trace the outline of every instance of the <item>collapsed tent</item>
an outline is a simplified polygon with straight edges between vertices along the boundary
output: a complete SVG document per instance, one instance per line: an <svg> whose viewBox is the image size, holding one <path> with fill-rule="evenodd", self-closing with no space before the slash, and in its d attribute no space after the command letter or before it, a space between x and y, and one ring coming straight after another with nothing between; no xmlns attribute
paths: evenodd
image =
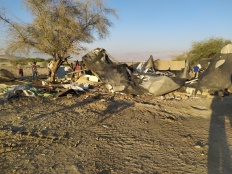
<svg viewBox="0 0 232 174"><path fill-rule="evenodd" d="M225 54L232 53L232 44L228 44L222 48L221 53L221 54Z"/></svg>
<svg viewBox="0 0 232 174"><path fill-rule="evenodd" d="M211 60L211 61L207 69L200 75L199 74L198 85L198 89L203 89L220 90L224 90L228 88L231 84L232 80L232 44L229 44L222 49L221 54L218 55L218 56Z"/></svg>
<svg viewBox="0 0 232 174"><path fill-rule="evenodd" d="M154 66L153 56L151 55L147 61L143 63L141 63L137 66L136 71L140 73L146 72L145 73L149 70L151 70L153 73L155 71Z"/></svg>
<svg viewBox="0 0 232 174"><path fill-rule="evenodd" d="M147 76L146 80L142 80L142 79L133 74L126 64L122 64L118 62L111 56L107 53L105 49L97 48L82 57L83 62L87 68L93 72L93 74L97 76L101 81L105 83L108 90L112 92L121 92L135 94L150 93L156 95L162 95L175 90L179 88L183 85L183 81L179 78L172 78L164 76L150 76L152 77Z"/></svg>
<svg viewBox="0 0 232 174"><path fill-rule="evenodd" d="M126 64L121 64L118 62L103 49L101 48L97 48L89 53L82 57L83 62L86 67L103 82L105 83L108 90L112 92L121 91L121 92L139 94L144 93L144 89L142 89L139 85L140 82L141 84L141 80L132 74L132 73Z"/></svg>
<svg viewBox="0 0 232 174"><path fill-rule="evenodd" d="M145 81L140 85L144 88L148 90L148 92L156 96L162 95L170 92L180 88L180 87L184 85L184 80L181 79L176 77L158 76L149 76L149 80L147 81Z"/></svg>

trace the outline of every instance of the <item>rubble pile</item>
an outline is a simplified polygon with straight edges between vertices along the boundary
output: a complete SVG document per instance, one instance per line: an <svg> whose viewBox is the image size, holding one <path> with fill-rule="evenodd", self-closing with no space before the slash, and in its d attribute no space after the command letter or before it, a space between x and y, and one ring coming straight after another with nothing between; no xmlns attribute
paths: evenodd
<svg viewBox="0 0 232 174"><path fill-rule="evenodd" d="M48 80L45 79L41 80L41 84L37 85L30 83L26 83L14 86L8 86L3 83L0 86L0 93L1 98L9 99L13 97L24 96L30 97L41 96L46 97L54 95L58 97L65 96L69 97L83 93L96 91L95 86L104 85L107 92L114 93L120 93L136 95L146 94L150 94L155 97L162 96L162 98L169 99L174 98L178 100L186 97L195 96L199 94L204 95L217 95L221 97L230 94L232 91L231 79L232 73L232 54L230 51L232 46L229 45L222 49L222 52L216 58L212 59L207 68L200 74L198 78L191 78L190 71L189 61L180 62L176 61L164 61L158 60L154 61L152 56L145 62L140 63L136 68L132 68L126 64L121 63L114 59L104 48L97 48L82 57L83 64L86 69L75 71L68 67L61 66L58 70L56 84L50 84ZM0 69L0 80L3 81L15 80L15 76L5 69ZM165 97L169 94L172 95L176 91L181 91L185 97Z"/></svg>

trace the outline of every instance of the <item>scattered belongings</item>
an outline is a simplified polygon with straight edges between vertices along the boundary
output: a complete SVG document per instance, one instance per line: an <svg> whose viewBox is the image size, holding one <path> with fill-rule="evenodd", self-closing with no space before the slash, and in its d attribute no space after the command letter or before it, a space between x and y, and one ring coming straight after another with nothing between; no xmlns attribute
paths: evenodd
<svg viewBox="0 0 232 174"><path fill-rule="evenodd" d="M98 82L99 81L98 77L91 75L87 75L89 81L94 82Z"/></svg>
<svg viewBox="0 0 232 174"><path fill-rule="evenodd" d="M71 89L70 89L66 90L66 91L59 94L58 97L68 96L67 97L69 98L73 96L74 95L78 95L80 94L76 91L78 90Z"/></svg>
<svg viewBox="0 0 232 174"><path fill-rule="evenodd" d="M67 90L60 92L61 93L57 96L60 97L67 96L69 98L73 96L74 95L78 95L82 93L84 93L88 91L91 91L91 89L89 85L87 84L78 84L74 83L72 84L63 84L63 86L66 90L67 88Z"/></svg>
<svg viewBox="0 0 232 174"><path fill-rule="evenodd" d="M34 96L39 94L40 92L41 94L41 91L33 86L28 84L24 84L20 85L13 87L13 89L8 90L6 93L6 98L8 99L14 97L23 96L34 97Z"/></svg>
<svg viewBox="0 0 232 174"><path fill-rule="evenodd" d="M41 86L29 84L13 85L0 84L0 94L2 99L8 99L16 97L31 97L40 96L47 97L51 95L53 93L55 93L55 91L53 87L51 86Z"/></svg>
<svg viewBox="0 0 232 174"><path fill-rule="evenodd" d="M195 79L190 80L189 70L190 71L189 61L164 61L158 60L154 61L152 56L145 62L139 64L136 69L130 68L127 64L121 63L116 60L103 48L96 48L82 57L84 68L79 70L73 71L72 68L61 66L57 72L57 84L50 84L50 82L45 80L32 84L22 84L22 85L7 87L9 86L0 85L0 93L2 96L5 92L7 99L19 96L26 96L33 97L38 95L41 96L48 96L56 92L58 97L67 96L69 98L89 91L93 91L91 84L104 84L106 89L110 92L115 93L115 92L138 95L141 94L151 94L155 96L163 96L167 99L174 99L178 100L185 97L180 97L176 95L173 98L172 92L183 89L184 92L186 92L185 96L188 97L199 94L198 90L201 91L201 95L206 93L221 96L227 95L232 92L232 85L231 81L232 71L232 43L223 48L220 55L212 59L206 70ZM0 80L14 80L14 75L5 69L0 69Z"/></svg>
<svg viewBox="0 0 232 174"><path fill-rule="evenodd" d="M115 60L112 56L107 53L105 49L97 48L82 57L82 59L87 68L92 71L94 75L98 77L101 81L105 83L106 88L111 92L120 92L124 93L137 94L150 93L156 96L165 94L169 92L173 91L179 88L184 85L185 80L178 77L173 78L165 76L159 76L155 74L151 75L146 74L141 78L140 74L134 74L126 64L122 64ZM149 69L153 70L153 57L151 56L147 62L142 66L141 64L141 72L145 72Z"/></svg>
<svg viewBox="0 0 232 174"><path fill-rule="evenodd" d="M83 92L88 90L89 89L89 85L85 84L63 84L63 87L67 89L72 89L78 91L82 91Z"/></svg>

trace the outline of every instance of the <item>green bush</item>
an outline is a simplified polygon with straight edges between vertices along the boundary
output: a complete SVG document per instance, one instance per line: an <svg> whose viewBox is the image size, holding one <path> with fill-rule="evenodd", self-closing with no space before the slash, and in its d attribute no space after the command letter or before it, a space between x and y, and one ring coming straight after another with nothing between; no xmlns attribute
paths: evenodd
<svg viewBox="0 0 232 174"><path fill-rule="evenodd" d="M28 63L27 59L23 58L13 58L9 60L10 62L13 66L22 65L27 65Z"/></svg>
<svg viewBox="0 0 232 174"><path fill-rule="evenodd" d="M192 43L192 48L188 51L179 55L173 56L173 60L190 60L190 62L195 63L199 62L200 59L205 58L213 58L219 54L222 48L226 45L230 43L232 43L231 40L226 40L222 38L210 38L210 39Z"/></svg>

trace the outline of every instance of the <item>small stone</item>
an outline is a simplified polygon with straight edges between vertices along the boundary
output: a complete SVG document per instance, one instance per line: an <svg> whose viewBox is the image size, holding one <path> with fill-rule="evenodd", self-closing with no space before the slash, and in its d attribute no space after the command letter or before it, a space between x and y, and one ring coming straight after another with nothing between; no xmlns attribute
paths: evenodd
<svg viewBox="0 0 232 174"><path fill-rule="evenodd" d="M71 94L67 94L67 98L72 98L74 96Z"/></svg>
<svg viewBox="0 0 232 174"><path fill-rule="evenodd" d="M198 145L193 146L198 149L200 149L202 147Z"/></svg>

